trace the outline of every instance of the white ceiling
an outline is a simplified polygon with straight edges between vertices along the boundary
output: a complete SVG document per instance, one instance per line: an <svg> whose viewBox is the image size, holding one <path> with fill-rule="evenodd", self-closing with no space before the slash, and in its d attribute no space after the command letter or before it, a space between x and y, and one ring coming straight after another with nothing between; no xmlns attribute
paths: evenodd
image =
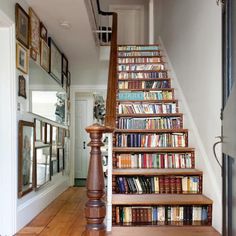
<svg viewBox="0 0 236 236"><path fill-rule="evenodd" d="M48 34L52 37L58 46L65 54L69 60L69 64L70 68L77 64L78 68L82 68L88 63L96 63L98 59L98 55L97 50L91 29L88 16L87 10L85 5L84 0L26 0L27 4L32 7L40 19L44 24L48 30ZM60 22L65 21L70 22L71 28L69 29L65 29L60 26ZM80 82L75 80L77 78L73 78L73 83L77 84Z"/></svg>

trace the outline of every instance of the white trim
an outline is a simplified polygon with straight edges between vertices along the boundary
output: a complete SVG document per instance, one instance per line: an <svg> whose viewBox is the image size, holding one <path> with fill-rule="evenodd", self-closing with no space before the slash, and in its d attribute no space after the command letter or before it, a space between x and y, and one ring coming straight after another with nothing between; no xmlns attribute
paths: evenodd
<svg viewBox="0 0 236 236"><path fill-rule="evenodd" d="M149 44L154 44L154 0L149 0Z"/></svg>
<svg viewBox="0 0 236 236"><path fill-rule="evenodd" d="M178 81L177 75L176 74L172 65L166 49L162 40L160 36L159 38L159 42L161 47L163 51L163 55L165 55L167 65L168 65L170 73L170 77L173 78L172 83L174 88L176 88L177 94L178 97L181 104L182 104L181 108L184 112L183 113L185 114L185 118L187 118L189 122L189 128L194 136L196 152L200 154L201 160L204 163L205 169L207 173L210 178L210 182L213 186L214 191L215 189L216 194L214 194L214 198L218 201L213 203L216 205L220 205L222 204L221 199L222 194L221 189L217 184L215 176L215 173L212 167L211 162L208 157L207 153L201 139L198 129L196 125L192 114L190 110L189 105L186 99L182 89Z"/></svg>

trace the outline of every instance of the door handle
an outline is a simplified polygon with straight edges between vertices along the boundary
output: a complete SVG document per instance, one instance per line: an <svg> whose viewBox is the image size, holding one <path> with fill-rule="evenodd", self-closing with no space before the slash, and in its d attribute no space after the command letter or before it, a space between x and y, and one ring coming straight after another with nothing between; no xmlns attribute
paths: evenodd
<svg viewBox="0 0 236 236"><path fill-rule="evenodd" d="M86 149L86 145L85 147L86 143L84 140L83 145L83 149Z"/></svg>

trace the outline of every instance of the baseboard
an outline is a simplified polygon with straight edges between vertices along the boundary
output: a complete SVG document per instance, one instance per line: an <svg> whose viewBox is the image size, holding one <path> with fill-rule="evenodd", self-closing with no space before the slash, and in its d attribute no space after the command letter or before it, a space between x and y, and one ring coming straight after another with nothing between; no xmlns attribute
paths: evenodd
<svg viewBox="0 0 236 236"><path fill-rule="evenodd" d="M56 198L69 187L69 182L67 178L63 178L62 180L55 184L47 188L39 194L20 205L17 210L17 232L21 229L27 224L45 208Z"/></svg>

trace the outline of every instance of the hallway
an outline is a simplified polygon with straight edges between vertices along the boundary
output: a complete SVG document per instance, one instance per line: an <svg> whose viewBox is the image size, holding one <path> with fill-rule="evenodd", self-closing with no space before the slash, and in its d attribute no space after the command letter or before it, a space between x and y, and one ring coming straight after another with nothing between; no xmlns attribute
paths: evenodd
<svg viewBox="0 0 236 236"><path fill-rule="evenodd" d="M71 187L66 191L62 194L24 228L15 235L18 236L32 236L36 235L45 236L77 236L82 235L85 228L85 221L83 211L86 199L86 188L79 188ZM153 227L152 229L153 235L166 236L220 236L219 232L218 234L212 227L205 226L207 227L166 227ZM107 234L110 236L127 236L135 233L138 236L145 235L145 227L130 227L122 228L122 233L120 227L113 227L113 233Z"/></svg>

